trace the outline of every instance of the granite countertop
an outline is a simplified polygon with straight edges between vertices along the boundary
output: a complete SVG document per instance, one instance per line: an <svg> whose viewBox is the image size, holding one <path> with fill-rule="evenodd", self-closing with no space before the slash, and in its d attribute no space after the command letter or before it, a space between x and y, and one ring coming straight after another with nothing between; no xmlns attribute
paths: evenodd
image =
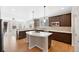
<svg viewBox="0 0 79 59"><path fill-rule="evenodd" d="M71 27L41 27L37 28L37 30L41 30L48 31L56 32L69 33L73 33L71 31ZM33 28L26 28L28 29L23 30L25 29L20 30L18 31L23 31L32 30L36 30Z"/></svg>
<svg viewBox="0 0 79 59"><path fill-rule="evenodd" d="M40 27L42 28L38 28L38 29L46 31L58 32L67 33L73 33L71 31L71 27Z"/></svg>
<svg viewBox="0 0 79 59"><path fill-rule="evenodd" d="M30 30L34 30L34 28L27 28L25 29L19 29L16 31L25 31Z"/></svg>

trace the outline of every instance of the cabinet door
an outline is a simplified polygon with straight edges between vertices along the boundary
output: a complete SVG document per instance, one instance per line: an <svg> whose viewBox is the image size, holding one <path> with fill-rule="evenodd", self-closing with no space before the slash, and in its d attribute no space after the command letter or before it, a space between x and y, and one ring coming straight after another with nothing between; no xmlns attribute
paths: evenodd
<svg viewBox="0 0 79 59"><path fill-rule="evenodd" d="M71 13L67 14L65 14L60 16L60 26L64 26L71 27Z"/></svg>
<svg viewBox="0 0 79 59"><path fill-rule="evenodd" d="M67 14L66 15L66 20L64 21L68 24L65 26L70 26L71 28L71 13Z"/></svg>
<svg viewBox="0 0 79 59"><path fill-rule="evenodd" d="M63 33L57 32L53 32L52 37L52 39L58 41L69 44L72 44L72 35L69 33Z"/></svg>
<svg viewBox="0 0 79 59"><path fill-rule="evenodd" d="M69 14L58 15L58 16L49 17L49 24L51 27L51 23L54 22L59 22L60 26L72 27L71 26L71 13L67 13Z"/></svg>
<svg viewBox="0 0 79 59"><path fill-rule="evenodd" d="M66 26L65 21L65 15L61 15L59 16L60 26Z"/></svg>

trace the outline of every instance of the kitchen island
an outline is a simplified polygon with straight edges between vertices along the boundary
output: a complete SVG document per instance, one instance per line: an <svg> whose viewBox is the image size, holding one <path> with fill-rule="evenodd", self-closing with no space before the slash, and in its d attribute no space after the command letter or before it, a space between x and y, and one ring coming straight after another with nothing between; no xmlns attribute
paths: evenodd
<svg viewBox="0 0 79 59"><path fill-rule="evenodd" d="M43 32L39 31L41 32L32 31L28 31L27 33L26 31L27 37L27 38L29 41L29 49L30 49L36 46L43 50L44 52L48 52L48 49L51 44L50 41L51 43L51 39L49 39L49 37L52 33L47 32Z"/></svg>

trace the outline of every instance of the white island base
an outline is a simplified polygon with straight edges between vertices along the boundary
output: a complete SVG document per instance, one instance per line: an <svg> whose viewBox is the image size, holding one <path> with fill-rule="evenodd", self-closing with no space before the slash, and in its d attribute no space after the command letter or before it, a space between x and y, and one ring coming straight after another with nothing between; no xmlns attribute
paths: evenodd
<svg viewBox="0 0 79 59"><path fill-rule="evenodd" d="M48 36L52 34L53 33L45 32L41 32L29 31L30 32L26 32L28 41L29 41L29 49L30 49L36 46L41 49L45 52L48 52Z"/></svg>

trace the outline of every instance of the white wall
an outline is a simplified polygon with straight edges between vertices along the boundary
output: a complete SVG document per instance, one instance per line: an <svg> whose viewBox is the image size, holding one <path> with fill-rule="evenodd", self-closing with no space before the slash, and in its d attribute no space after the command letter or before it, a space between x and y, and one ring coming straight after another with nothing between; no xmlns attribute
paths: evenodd
<svg viewBox="0 0 79 59"><path fill-rule="evenodd" d="M29 7L21 6L6 6L1 8L1 14L2 12L1 17L4 19L10 19L15 18L17 20L22 20L27 21L33 18L32 13L33 9L36 11L34 15L35 15L35 18L38 17L39 13L42 13L38 11L41 10L41 6L40 8L38 7L31 7L27 6Z"/></svg>
<svg viewBox="0 0 79 59"><path fill-rule="evenodd" d="M72 8L72 39L73 37L72 41L74 48L75 46L75 51L78 51L79 53L79 7L76 7L76 6Z"/></svg>
<svg viewBox="0 0 79 59"><path fill-rule="evenodd" d="M17 20L22 20L26 21L32 19L33 17L32 11L34 10L35 11L34 14L34 18L37 18L45 16L44 15L44 7L42 6L2 6L1 9L1 18L4 19L10 19L15 18ZM57 6L47 6L46 9L46 16L51 16L58 15L66 13L69 13L71 11L71 7L63 6L55 7Z"/></svg>

